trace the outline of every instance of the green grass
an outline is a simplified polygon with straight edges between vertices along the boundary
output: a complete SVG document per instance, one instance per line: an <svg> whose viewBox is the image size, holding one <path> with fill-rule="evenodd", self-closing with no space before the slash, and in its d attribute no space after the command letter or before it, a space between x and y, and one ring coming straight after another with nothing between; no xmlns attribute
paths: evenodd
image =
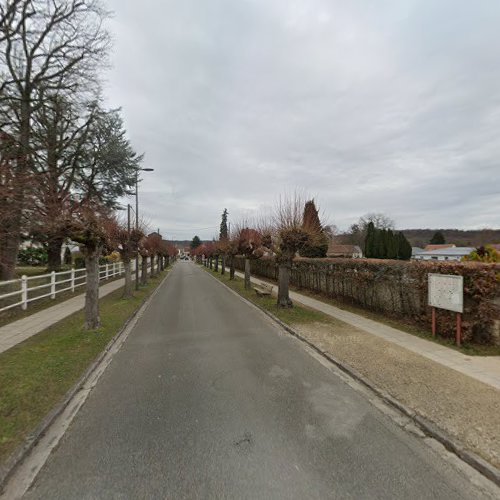
<svg viewBox="0 0 500 500"><path fill-rule="evenodd" d="M475 356L500 356L500 346L475 344L471 343L462 343L460 347L456 346L454 339L446 338L440 336L432 337L431 328L429 324L429 330L425 330L419 326L410 324L384 315L383 314L367 310L357 306L333 299L324 297L323 295L295 287L290 288L299 293L315 299L324 303L332 305L341 309L364 317L416 336L435 343L458 351L466 355Z"/></svg>
<svg viewBox="0 0 500 500"><path fill-rule="evenodd" d="M74 293L69 290L57 293L54 300L48 296L28 303L28 307L25 311L19 306L0 312L0 327L17 320L22 319L42 310L84 293L86 286L84 285L76 288ZM29 286L31 287L45 284L50 282L50 278L38 278L34 280L31 280ZM29 293L29 298L49 293L50 289L48 286L43 288ZM2 307L20 300L20 295L15 296L4 300L0 300L0 307ZM101 286L118 279L122 279L125 275L121 274L101 281ZM38 268L44 271L40 273L31 270L32 274L27 276L36 276L39 274L46 274L45 268ZM56 284L56 290L68 287L69 283ZM68 274L57 278L61 281L69 278ZM6 287L1 287L1 293L7 293ZM15 291L13 288L8 291Z"/></svg>
<svg viewBox="0 0 500 500"><path fill-rule="evenodd" d="M100 300L101 329L94 331L86 331L83 327L83 311L76 313L0 355L0 463L8 457L14 450L36 427L48 412L61 400L132 314L154 290L160 282L160 277L149 279L148 284L140 289L132 299L121 299L123 290L119 289ZM165 276L167 272L162 272L161 278Z"/></svg>
<svg viewBox="0 0 500 500"><path fill-rule="evenodd" d="M286 324L291 324L315 322L321 322L326 323L331 322L330 317L325 314L302 305L294 304L294 307L286 309L277 307L276 301L276 297L259 297L253 289L253 284L250 290L244 289L244 280L235 275L235 280L229 280L229 271L223 276L210 269L205 269L211 274L250 301L262 307L273 314Z"/></svg>
<svg viewBox="0 0 500 500"><path fill-rule="evenodd" d="M295 287L291 287L292 290L325 303L367 318L435 343L455 350L470 356L500 356L500 346L492 346L467 343L462 343L461 347L456 346L453 340L437 336L433 338L429 328L429 332L417 326L408 324L372 311L368 311L364 309L325 297L319 294ZM312 322L319 321L325 323L331 322L331 318L327 315L302 306L294 305L293 309L285 309L277 308L275 298L257 298L253 289L249 291L244 290L242 279L236 276L234 281L230 281L228 274L224 276L207 269L212 274L250 300L264 307L287 324ZM276 285L268 280L263 279L271 284Z"/></svg>

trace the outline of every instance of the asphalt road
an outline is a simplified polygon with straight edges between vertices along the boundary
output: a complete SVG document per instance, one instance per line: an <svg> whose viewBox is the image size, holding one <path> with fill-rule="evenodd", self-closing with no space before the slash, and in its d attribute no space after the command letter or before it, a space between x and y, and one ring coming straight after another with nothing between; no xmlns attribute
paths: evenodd
<svg viewBox="0 0 500 500"><path fill-rule="evenodd" d="M195 264L179 262L104 374L42 470L26 497L32 499L203 498L260 499L282 498L475 499L482 498L472 485L418 438L406 432L315 358L296 340L280 331L261 313L241 300Z"/></svg>

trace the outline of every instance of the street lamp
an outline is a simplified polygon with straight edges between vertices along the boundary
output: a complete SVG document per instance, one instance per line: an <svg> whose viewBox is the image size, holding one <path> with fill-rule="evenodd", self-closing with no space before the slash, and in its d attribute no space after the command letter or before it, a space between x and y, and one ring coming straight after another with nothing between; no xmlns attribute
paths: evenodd
<svg viewBox="0 0 500 500"><path fill-rule="evenodd" d="M139 201L138 192L139 172L142 171L150 172L155 170L152 168L138 168L136 171L136 184L135 188L136 206L135 214L136 218L136 222L135 226L137 231L139 228ZM139 255L137 251L136 255L135 276L135 289L138 290L139 288Z"/></svg>

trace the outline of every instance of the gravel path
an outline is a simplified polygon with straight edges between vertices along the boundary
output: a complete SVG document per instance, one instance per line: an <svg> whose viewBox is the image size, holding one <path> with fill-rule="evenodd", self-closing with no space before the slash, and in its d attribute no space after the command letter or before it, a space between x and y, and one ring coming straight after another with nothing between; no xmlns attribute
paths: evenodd
<svg viewBox="0 0 500 500"><path fill-rule="evenodd" d="M475 452L494 465L500 468L500 391L460 373L356 328L337 320L333 320L327 323L297 324L292 326L305 337L339 360L351 366L373 383L460 441L469 449Z"/></svg>

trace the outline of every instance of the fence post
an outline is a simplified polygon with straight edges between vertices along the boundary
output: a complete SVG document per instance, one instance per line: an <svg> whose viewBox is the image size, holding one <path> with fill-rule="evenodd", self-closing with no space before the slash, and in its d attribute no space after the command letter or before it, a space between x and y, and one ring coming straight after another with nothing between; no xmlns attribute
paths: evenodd
<svg viewBox="0 0 500 500"><path fill-rule="evenodd" d="M105 265L105 279L107 280L109 276L109 265L107 262Z"/></svg>
<svg viewBox="0 0 500 500"><path fill-rule="evenodd" d="M113 266L112 275L113 278L116 274L115 267L116 267L116 263L114 261L112 265Z"/></svg>
<svg viewBox="0 0 500 500"><path fill-rule="evenodd" d="M51 274L51 299L55 299L56 293L56 275L55 271L52 271Z"/></svg>
<svg viewBox="0 0 500 500"><path fill-rule="evenodd" d="M26 275L23 275L21 279L21 296L22 304L21 306L23 310L27 310L28 300L28 280Z"/></svg>
<svg viewBox="0 0 500 500"><path fill-rule="evenodd" d="M75 269L73 266L71 269L71 291L74 292L75 290Z"/></svg>

